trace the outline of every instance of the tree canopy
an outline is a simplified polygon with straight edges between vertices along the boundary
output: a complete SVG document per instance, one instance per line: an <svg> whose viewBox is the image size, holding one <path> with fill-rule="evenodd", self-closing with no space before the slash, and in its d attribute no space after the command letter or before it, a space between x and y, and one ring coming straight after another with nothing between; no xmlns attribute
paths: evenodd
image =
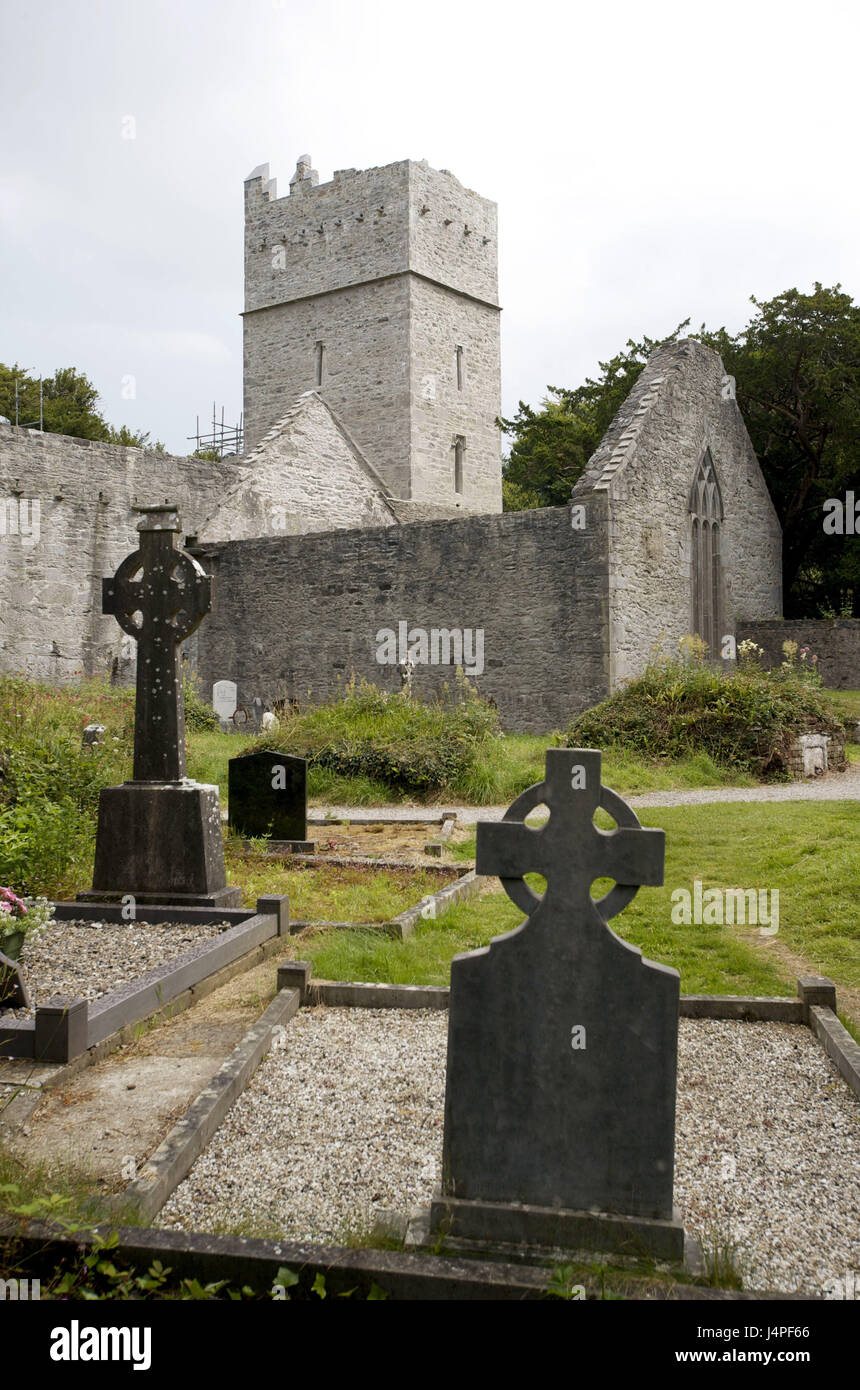
<svg viewBox="0 0 860 1390"><path fill-rule="evenodd" d="M765 303L752 298L756 312L746 327L734 337L723 328L690 334L720 352L727 372L735 377L738 401L783 529L784 607L787 616L860 616L860 536L825 534L823 526L823 503L853 491L860 502L860 308L838 285L826 289L818 282L810 295L791 288ZM655 346L677 339L688 326L689 319L666 338L627 343L626 350L600 365L600 374L574 390L548 386L548 397L536 411L521 401L516 416L499 424L512 441L502 477L506 509L563 504Z"/></svg>
<svg viewBox="0 0 860 1390"><path fill-rule="evenodd" d="M149 431L134 431L125 426L116 429L107 423L97 407L99 396L97 388L85 375L70 367L57 369L53 376L42 379L42 427L45 431L122 445L164 451L164 445L159 441L151 446ZM20 425L38 429L40 421L40 402L39 379L17 364L10 367L0 362L0 413L14 424L16 420L16 395L15 384L17 378L17 418Z"/></svg>

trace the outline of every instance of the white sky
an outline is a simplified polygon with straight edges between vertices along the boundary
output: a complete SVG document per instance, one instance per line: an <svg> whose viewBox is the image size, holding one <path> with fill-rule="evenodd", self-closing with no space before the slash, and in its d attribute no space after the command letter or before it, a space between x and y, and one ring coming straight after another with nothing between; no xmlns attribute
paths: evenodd
<svg viewBox="0 0 860 1390"><path fill-rule="evenodd" d="M323 182L337 169L425 158L499 204L504 412L511 414L520 398L538 405L548 384L575 386L633 337L661 336L685 318L738 330L752 313L749 297L837 282L858 297L857 60L860 7L852 3L751 0L703 5L696 0L482 3L472 0L360 0L44 0L31 6L4 0L0 25L0 360L46 374L73 365L95 380L108 421L146 429L178 453L215 398L232 423L241 411L242 184L254 166L267 161L284 195L298 155L309 151ZM122 380L136 379L136 400L122 399ZM122 139L127 116L135 118L136 139Z"/></svg>

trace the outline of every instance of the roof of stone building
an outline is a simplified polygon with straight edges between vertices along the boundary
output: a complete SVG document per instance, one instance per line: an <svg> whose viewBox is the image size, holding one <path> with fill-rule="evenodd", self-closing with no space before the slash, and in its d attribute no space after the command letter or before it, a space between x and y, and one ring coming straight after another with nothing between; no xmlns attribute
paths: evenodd
<svg viewBox="0 0 860 1390"><path fill-rule="evenodd" d="M644 420L651 410L670 374L674 375L683 369L684 362L696 352L713 354L713 350L693 338L663 344L655 349L620 408L573 490L574 497L593 491L607 489L618 471L632 455Z"/></svg>

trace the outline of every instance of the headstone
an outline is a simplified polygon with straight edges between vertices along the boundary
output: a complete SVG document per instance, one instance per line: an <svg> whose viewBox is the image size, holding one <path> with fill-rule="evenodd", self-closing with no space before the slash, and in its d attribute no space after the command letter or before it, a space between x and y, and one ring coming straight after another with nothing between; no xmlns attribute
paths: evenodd
<svg viewBox="0 0 860 1390"><path fill-rule="evenodd" d="M435 1228L469 1239L567 1248L646 1249L662 1258L683 1258L684 1232L673 1216L674 1133L679 997L679 973L649 960L613 933L606 922L631 901L640 886L663 882L664 832L642 828L631 808L602 784L600 752L551 748L546 754L546 779L517 797L500 823L478 825L476 867L480 874L498 874L507 893L529 916L519 927L483 948L453 958L451 978L442 1193L432 1209ZM550 819L538 830L525 825L527 815L543 802ZM605 832L593 824L598 806L609 812L619 828ZM589 889L597 878L615 879L615 887L595 901ZM546 892L539 898L524 880L529 872L546 878Z"/></svg>
<svg viewBox="0 0 860 1390"><path fill-rule="evenodd" d="M263 732L277 732L280 728L280 721L273 711L267 709L263 714L261 722Z"/></svg>
<svg viewBox="0 0 860 1390"><path fill-rule="evenodd" d="M226 887L218 788L186 779L184 706L179 645L194 631L211 607L211 581L196 560L175 546L181 527L177 509L167 504L159 507L140 507L140 548L125 559L112 579L103 579L103 607L138 644L137 659L133 780L100 793L93 890L78 896L84 900L118 900L130 894L141 903L227 907L241 904L240 889Z"/></svg>
<svg viewBox="0 0 860 1390"><path fill-rule="evenodd" d="M212 705L222 722L231 721L237 708L237 684L230 680L221 680L213 684L212 693Z"/></svg>
<svg viewBox="0 0 860 1390"><path fill-rule="evenodd" d="M0 1009L13 1009L17 1008L32 1009L32 1003L23 970L19 963L0 953Z"/></svg>
<svg viewBox="0 0 860 1390"><path fill-rule="evenodd" d="M229 821L230 831L246 838L263 838L287 843L298 852L313 852L314 844L306 840L307 824L306 760L276 751L249 752L228 761Z"/></svg>

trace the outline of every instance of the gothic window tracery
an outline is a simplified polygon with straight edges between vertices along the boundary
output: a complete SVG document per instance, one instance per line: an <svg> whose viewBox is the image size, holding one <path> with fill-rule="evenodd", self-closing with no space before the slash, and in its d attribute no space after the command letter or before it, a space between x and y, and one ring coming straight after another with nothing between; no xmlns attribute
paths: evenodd
<svg viewBox="0 0 860 1390"><path fill-rule="evenodd" d="M691 529L692 629L706 642L712 657L718 656L722 617L721 530L724 514L719 482L710 449L706 449L694 475L690 496Z"/></svg>

